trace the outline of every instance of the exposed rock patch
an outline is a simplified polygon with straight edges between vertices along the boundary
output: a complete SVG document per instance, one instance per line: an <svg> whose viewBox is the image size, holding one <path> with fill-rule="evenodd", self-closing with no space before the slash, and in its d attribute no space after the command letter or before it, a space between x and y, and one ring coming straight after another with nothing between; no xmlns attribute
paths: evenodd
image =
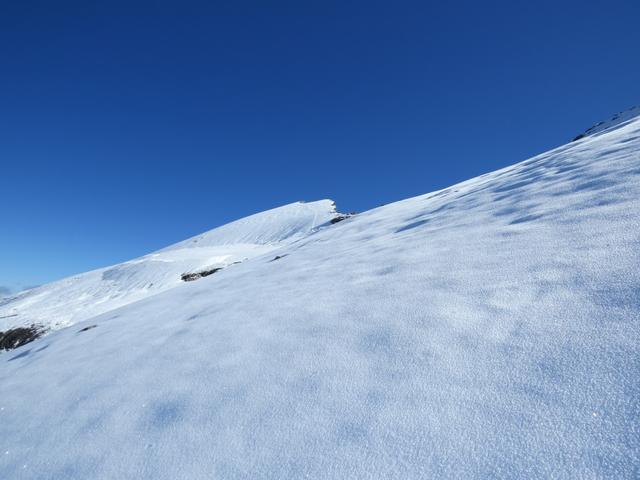
<svg viewBox="0 0 640 480"><path fill-rule="evenodd" d="M356 212L351 212L347 214L340 214L330 220L330 224L335 224L356 215Z"/></svg>
<svg viewBox="0 0 640 480"><path fill-rule="evenodd" d="M0 350L12 350L35 340L45 333L45 329L40 325L35 325L14 328L0 333Z"/></svg>
<svg viewBox="0 0 640 480"><path fill-rule="evenodd" d="M181 274L181 279L186 282L197 280L204 277L208 276L219 271L223 269L223 267L214 268L197 272L185 273Z"/></svg>

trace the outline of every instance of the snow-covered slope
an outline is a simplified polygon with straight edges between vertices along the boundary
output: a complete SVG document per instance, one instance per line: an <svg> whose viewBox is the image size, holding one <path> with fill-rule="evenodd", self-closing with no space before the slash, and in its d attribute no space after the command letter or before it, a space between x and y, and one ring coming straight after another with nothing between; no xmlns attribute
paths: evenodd
<svg viewBox="0 0 640 480"><path fill-rule="evenodd" d="M588 136L592 136L609 130L615 128L640 116L640 106L634 106L626 110L617 113L607 120L601 121L587 129L582 133L575 137L574 141Z"/></svg>
<svg viewBox="0 0 640 480"><path fill-rule="evenodd" d="M374 209L279 248L278 255L258 256L196 282L185 284L57 332L0 356L0 479L235 479L312 478L316 479L529 478L639 478L640 466L640 119L595 136L574 142L518 164L440 191Z"/></svg>
<svg viewBox="0 0 640 480"><path fill-rule="evenodd" d="M337 215L333 202L329 200L308 203L298 202L253 215L222 226L200 235L137 259L113 266L96 270L65 279L27 291L10 298L0 299L0 331L19 326L38 324L47 329L58 329L180 285L182 274L230 266L256 256L265 254L301 238L326 224Z"/></svg>

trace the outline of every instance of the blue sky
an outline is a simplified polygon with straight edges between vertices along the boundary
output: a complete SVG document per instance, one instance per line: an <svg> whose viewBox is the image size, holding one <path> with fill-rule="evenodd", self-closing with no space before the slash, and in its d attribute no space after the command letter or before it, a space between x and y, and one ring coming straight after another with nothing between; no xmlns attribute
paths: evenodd
<svg viewBox="0 0 640 480"><path fill-rule="evenodd" d="M640 63L638 59L640 2L312 2L3 2L0 8L0 202L0 288L19 289L136 257L242 216L301 199L333 198L343 211L362 210L434 190L521 160L567 141L591 124L640 102Z"/></svg>

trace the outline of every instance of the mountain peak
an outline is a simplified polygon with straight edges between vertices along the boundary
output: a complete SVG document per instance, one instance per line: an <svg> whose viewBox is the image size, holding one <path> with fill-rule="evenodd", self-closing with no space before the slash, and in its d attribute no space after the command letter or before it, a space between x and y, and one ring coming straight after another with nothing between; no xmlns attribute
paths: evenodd
<svg viewBox="0 0 640 480"><path fill-rule="evenodd" d="M325 199L317 201L309 202L299 201L254 214L229 223L160 250L159 252L188 247L200 247L216 245L245 244L255 244L264 245L276 243L301 237L310 233L319 226L328 222L337 215L335 204L332 200Z"/></svg>
<svg viewBox="0 0 640 480"><path fill-rule="evenodd" d="M37 325L39 332L61 328L181 285L185 281L201 278L256 257L267 254L306 236L340 218L333 201L327 199L311 202L296 202L245 217L139 258L108 267L80 274L29 290L0 300L0 330Z"/></svg>

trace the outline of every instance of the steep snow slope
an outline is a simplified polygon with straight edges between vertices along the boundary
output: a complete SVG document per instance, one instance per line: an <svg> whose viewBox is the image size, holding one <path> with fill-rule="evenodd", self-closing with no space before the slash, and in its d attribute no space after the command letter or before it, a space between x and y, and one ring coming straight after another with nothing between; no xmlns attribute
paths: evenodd
<svg viewBox="0 0 640 480"><path fill-rule="evenodd" d="M278 261L262 256L57 332L0 357L0 479L109 479L436 478L637 478L640 474L640 351L640 121L636 120L606 133L566 145L513 166L434 193L374 209L281 248Z"/></svg>
<svg viewBox="0 0 640 480"><path fill-rule="evenodd" d="M335 205L329 199L310 203L297 202L244 218L140 258L113 266L96 270L62 280L27 291L10 298L0 299L0 331L19 326L37 324L53 329L61 328L182 284L181 275L185 273L229 266L255 256L264 254L307 235L336 216Z"/></svg>

